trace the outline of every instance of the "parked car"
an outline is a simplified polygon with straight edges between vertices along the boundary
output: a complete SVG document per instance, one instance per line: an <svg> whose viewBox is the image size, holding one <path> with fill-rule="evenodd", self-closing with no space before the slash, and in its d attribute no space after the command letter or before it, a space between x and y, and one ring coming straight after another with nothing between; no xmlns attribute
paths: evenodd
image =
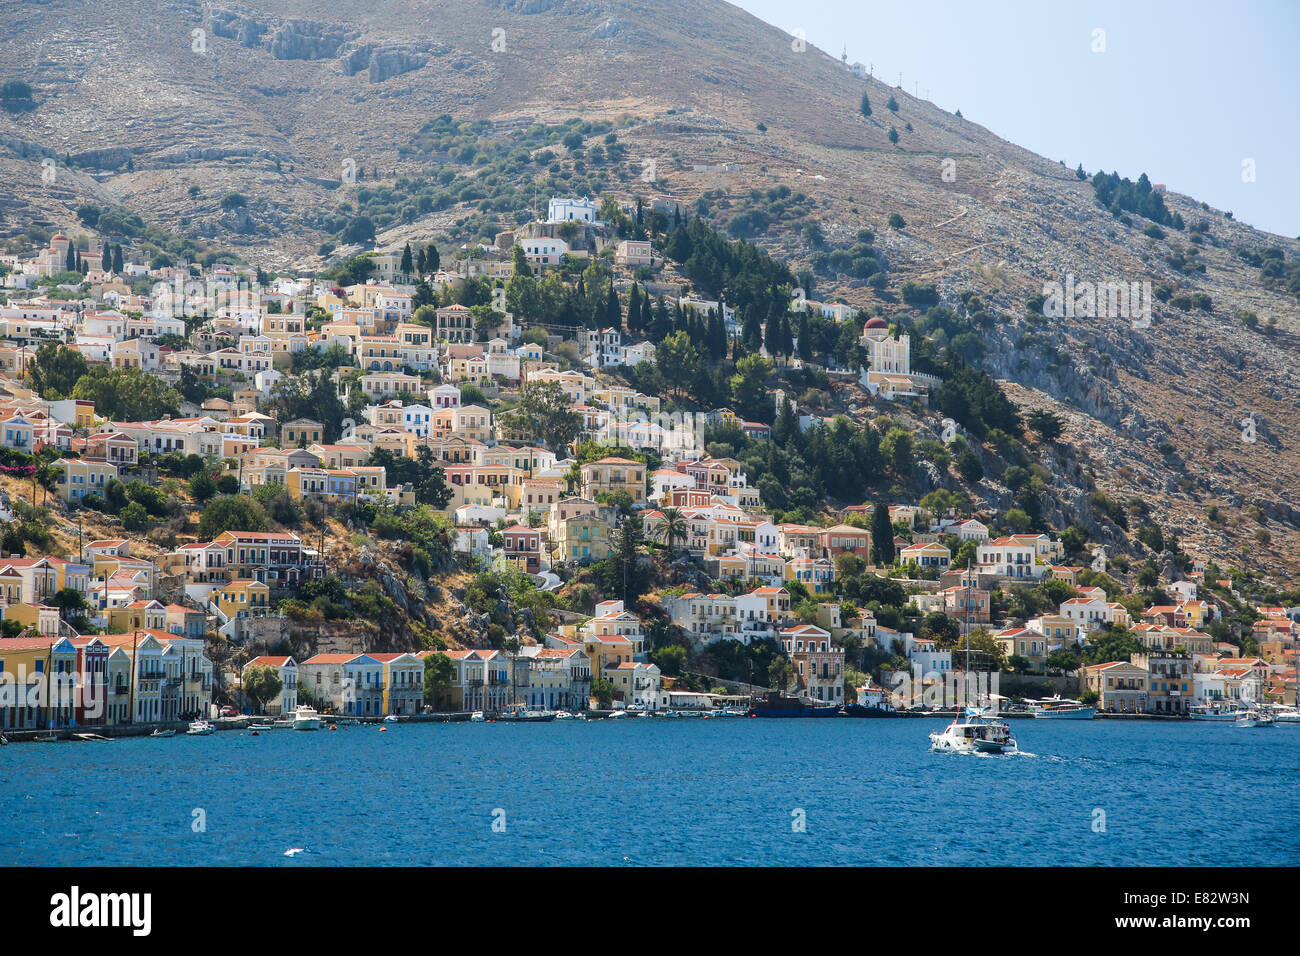
<svg viewBox="0 0 1300 956"><path fill-rule="evenodd" d="M219 712L219 717L233 717L238 715L238 712L236 708L232 706L227 705L222 707Z"/></svg>

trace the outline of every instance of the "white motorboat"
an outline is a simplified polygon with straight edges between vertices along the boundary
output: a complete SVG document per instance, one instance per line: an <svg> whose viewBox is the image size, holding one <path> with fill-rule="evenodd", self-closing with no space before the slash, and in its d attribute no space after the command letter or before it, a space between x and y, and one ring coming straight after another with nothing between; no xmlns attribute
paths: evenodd
<svg viewBox="0 0 1300 956"><path fill-rule="evenodd" d="M626 710L614 710L609 715L609 719L627 718L629 715Z"/></svg>
<svg viewBox="0 0 1300 956"><path fill-rule="evenodd" d="M564 710L560 710L555 713L555 720L570 720L574 719L574 715Z"/></svg>
<svg viewBox="0 0 1300 956"><path fill-rule="evenodd" d="M1062 698L1057 694L1050 698L1026 701L1029 711L1035 718L1046 719L1069 719L1092 720L1095 716L1095 707L1086 705L1078 700Z"/></svg>
<svg viewBox="0 0 1300 956"><path fill-rule="evenodd" d="M473 722L485 722L485 717L483 711L475 711L471 714L470 721Z"/></svg>
<svg viewBox="0 0 1300 956"><path fill-rule="evenodd" d="M958 715L943 731L930 733L931 749L937 752L1003 754L1018 752L1018 745L1006 722L982 708L968 706L962 715Z"/></svg>
<svg viewBox="0 0 1300 956"><path fill-rule="evenodd" d="M384 722L389 723L395 723L399 722L399 717L395 714L390 714L384 717Z"/></svg>
<svg viewBox="0 0 1300 956"><path fill-rule="evenodd" d="M307 731L320 729L322 725L321 715L313 708L306 705L301 705L292 712L293 729Z"/></svg>
<svg viewBox="0 0 1300 956"><path fill-rule="evenodd" d="M1240 714L1235 721L1235 727L1252 728L1271 727L1275 725L1275 720L1272 714L1265 710L1252 709Z"/></svg>
<svg viewBox="0 0 1300 956"><path fill-rule="evenodd" d="M190 723L186 731L186 735L210 735L215 733L215 726L208 721L200 719Z"/></svg>
<svg viewBox="0 0 1300 956"><path fill-rule="evenodd" d="M1280 725L1300 726L1300 710L1293 708L1284 708L1275 713L1274 718L1275 722Z"/></svg>

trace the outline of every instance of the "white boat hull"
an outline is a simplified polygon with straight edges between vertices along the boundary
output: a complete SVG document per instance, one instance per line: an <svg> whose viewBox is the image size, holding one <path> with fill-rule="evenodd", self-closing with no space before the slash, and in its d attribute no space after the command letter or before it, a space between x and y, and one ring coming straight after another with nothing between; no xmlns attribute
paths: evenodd
<svg viewBox="0 0 1300 956"><path fill-rule="evenodd" d="M1081 707L1080 708L1049 710L1036 710L1032 712L1034 717L1038 719L1059 719L1092 720L1095 716L1095 707Z"/></svg>

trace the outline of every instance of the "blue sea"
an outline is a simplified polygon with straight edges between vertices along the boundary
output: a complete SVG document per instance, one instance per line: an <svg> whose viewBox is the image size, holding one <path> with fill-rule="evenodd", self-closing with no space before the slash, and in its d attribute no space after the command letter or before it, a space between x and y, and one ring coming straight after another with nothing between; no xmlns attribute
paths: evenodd
<svg viewBox="0 0 1300 956"><path fill-rule="evenodd" d="M384 866L389 865L1296 865L1300 858L1294 803L1300 772L1300 728L1245 729L1208 723L1013 721L1022 753L1013 757L930 754L927 734L947 723L943 719L809 720L627 720L530 724L409 724L345 727L333 732L221 732L209 737L139 738L100 743L16 744L0 749L0 865Z"/></svg>

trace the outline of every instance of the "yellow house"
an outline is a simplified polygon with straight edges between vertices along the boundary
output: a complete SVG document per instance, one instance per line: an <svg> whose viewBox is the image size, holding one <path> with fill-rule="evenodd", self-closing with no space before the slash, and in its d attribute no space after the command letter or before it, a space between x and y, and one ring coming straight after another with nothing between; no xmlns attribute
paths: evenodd
<svg viewBox="0 0 1300 956"><path fill-rule="evenodd" d="M559 562L568 561L582 564L603 559L608 556L610 549L608 538L609 530L607 523L594 515L580 514L559 522L557 528L557 547L555 553Z"/></svg>
<svg viewBox="0 0 1300 956"><path fill-rule="evenodd" d="M608 457L580 466L582 496L595 499L598 494L611 494L618 491L627 491L633 504L644 503L646 499L645 478L646 472L644 463L619 457Z"/></svg>
<svg viewBox="0 0 1300 956"><path fill-rule="evenodd" d="M18 603L4 607L3 619L17 621L26 627L34 627L37 633L47 636L57 636L59 628L60 616L58 608L35 603Z"/></svg>
<svg viewBox="0 0 1300 956"><path fill-rule="evenodd" d="M302 443L316 443L324 441L324 426L319 422L307 419L297 419L283 425L281 429L281 448L291 448Z"/></svg>
<svg viewBox="0 0 1300 956"><path fill-rule="evenodd" d="M223 613L229 618L265 617L269 610L269 586L261 582L245 579L231 581L216 592L216 603Z"/></svg>
<svg viewBox="0 0 1300 956"><path fill-rule="evenodd" d="M103 496L107 482L117 478L119 473L117 465L107 461L88 459L77 459L73 460L60 458L51 465L58 473L56 486L57 492L64 501L71 503L78 502L88 494L93 493Z"/></svg>
<svg viewBox="0 0 1300 956"><path fill-rule="evenodd" d="M150 630L167 631L167 608L161 602L154 600L137 600L123 607L106 609L105 613L110 633L126 633L139 630Z"/></svg>

